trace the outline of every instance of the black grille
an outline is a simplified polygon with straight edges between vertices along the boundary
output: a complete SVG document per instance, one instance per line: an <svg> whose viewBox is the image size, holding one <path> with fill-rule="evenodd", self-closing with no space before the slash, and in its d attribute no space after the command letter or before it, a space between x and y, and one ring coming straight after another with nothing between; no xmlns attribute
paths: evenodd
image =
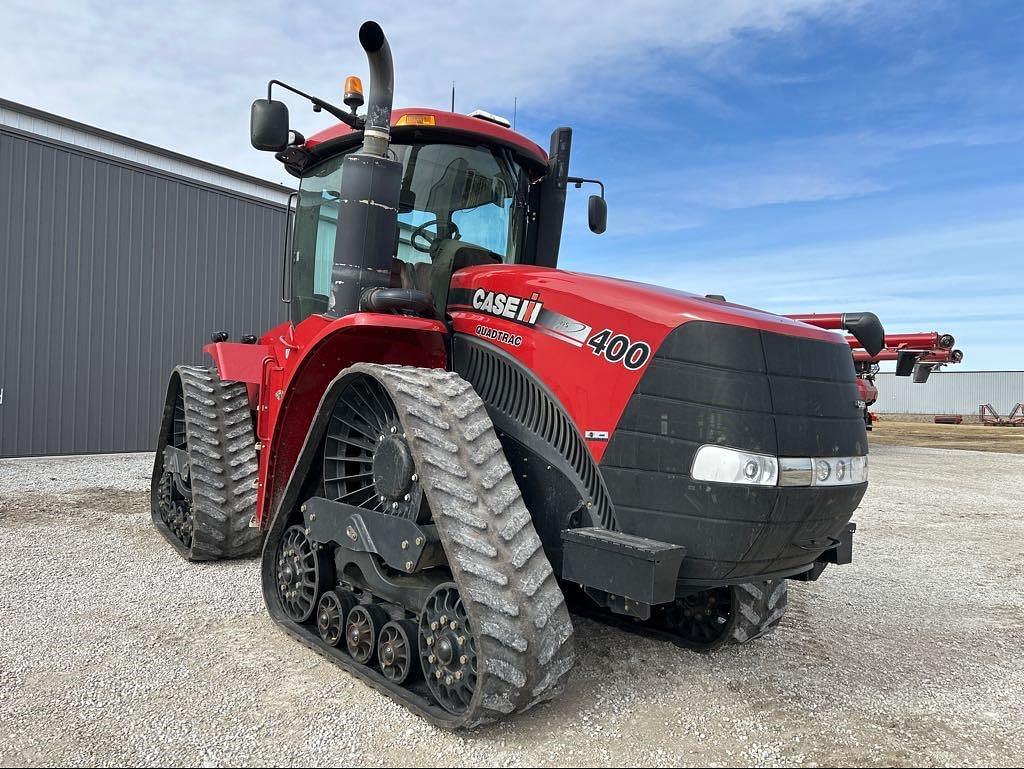
<svg viewBox="0 0 1024 769"><path fill-rule="evenodd" d="M714 444L780 456L806 457L866 455L867 442L849 347L840 344L771 333L743 327L695 321L684 324L669 335L645 371L618 424L600 466L623 531L687 546L682 574L685 579L714 581L798 569L822 552L807 544L835 536L844 527L863 494L864 487L793 489L733 486L695 482L689 476L694 453L701 445Z"/></svg>
<svg viewBox="0 0 1024 769"><path fill-rule="evenodd" d="M455 370L472 384L487 406L492 419L500 430L507 430L514 425L553 447L578 477L574 480L584 489L593 505L592 513L604 528L616 529L615 515L601 475L578 429L555 398L526 370L508 356L495 352L472 340L457 335L454 343L456 347L454 358Z"/></svg>

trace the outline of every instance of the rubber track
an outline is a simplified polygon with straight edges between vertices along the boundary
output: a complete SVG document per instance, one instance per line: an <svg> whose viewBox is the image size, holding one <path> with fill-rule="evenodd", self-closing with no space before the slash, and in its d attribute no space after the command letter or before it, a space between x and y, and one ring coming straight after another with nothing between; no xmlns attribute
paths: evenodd
<svg viewBox="0 0 1024 769"><path fill-rule="evenodd" d="M187 549L176 539L172 540L183 557L193 561L251 557L259 553L264 533L248 525L256 510L258 463L247 388L244 383L221 380L215 368L179 366L175 369L184 397L187 444L190 464L190 481L192 493L193 537L191 549Z"/></svg>
<svg viewBox="0 0 1024 769"><path fill-rule="evenodd" d="M278 616L270 602L267 563L276 540L268 538L263 557L264 593L274 619L296 638L436 725L448 729L472 728L524 711L559 694L575 661L573 629L564 599L481 399L466 380L446 370L358 363L338 376L361 373L377 379L395 402L433 518L477 640L478 666L477 688L467 711L459 716L445 712L431 700L388 682L377 670L357 664L347 656L313 641L316 633ZM281 527L275 520L270 531ZM406 607L418 613L421 607Z"/></svg>
<svg viewBox="0 0 1024 769"><path fill-rule="evenodd" d="M730 645L737 645L756 640L769 634L780 624L788 604L788 584L786 579L776 579L765 582L750 583L732 586L733 611L731 615L731 626L717 643L704 648L696 648L669 630L614 613L581 596L574 600L572 606L573 613L620 629L633 634L669 642L682 648L699 653L712 653Z"/></svg>
<svg viewBox="0 0 1024 769"><path fill-rule="evenodd" d="M788 605L788 582L782 578L763 582L748 583L735 586L733 590L733 612L735 619L730 632L730 643L741 644L760 638L772 632L781 621Z"/></svg>
<svg viewBox="0 0 1024 769"><path fill-rule="evenodd" d="M362 364L352 367L379 379L396 403L415 458L418 471L452 571L478 638L478 685L473 701L459 726L472 727L528 709L559 694L574 663L573 629L565 602L484 405L472 386L455 373L437 369Z"/></svg>

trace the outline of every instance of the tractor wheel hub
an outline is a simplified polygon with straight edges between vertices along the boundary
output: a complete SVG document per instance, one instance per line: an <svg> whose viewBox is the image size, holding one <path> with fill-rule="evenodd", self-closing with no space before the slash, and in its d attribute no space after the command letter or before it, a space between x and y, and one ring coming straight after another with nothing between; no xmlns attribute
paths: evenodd
<svg viewBox="0 0 1024 769"><path fill-rule="evenodd" d="M453 644L451 640L448 636L442 636L437 642L435 647L438 660L444 665L450 665L453 659Z"/></svg>
<svg viewBox="0 0 1024 769"><path fill-rule="evenodd" d="M398 500L410 489L415 468L411 453L404 439L396 434L385 436L378 446L373 456L373 477L376 488L380 494L391 500Z"/></svg>

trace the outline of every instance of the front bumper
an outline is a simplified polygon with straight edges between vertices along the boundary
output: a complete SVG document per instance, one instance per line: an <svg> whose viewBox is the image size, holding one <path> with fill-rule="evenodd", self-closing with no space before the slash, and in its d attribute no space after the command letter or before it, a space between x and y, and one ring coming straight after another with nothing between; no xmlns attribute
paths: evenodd
<svg viewBox="0 0 1024 769"><path fill-rule="evenodd" d="M701 590L737 583L737 580L716 581L709 584L693 584L677 578L686 562L686 549L680 546L598 528L568 529L562 533L563 555L562 579L577 584L596 603L614 612L644 620L649 619L653 606L672 602L678 597ZM795 573L787 572L763 574L739 582L765 581L769 579L786 578L802 581L816 581L829 564L844 565L852 562L853 538L857 524L849 522L838 536L813 545L814 549L825 546L810 565Z"/></svg>

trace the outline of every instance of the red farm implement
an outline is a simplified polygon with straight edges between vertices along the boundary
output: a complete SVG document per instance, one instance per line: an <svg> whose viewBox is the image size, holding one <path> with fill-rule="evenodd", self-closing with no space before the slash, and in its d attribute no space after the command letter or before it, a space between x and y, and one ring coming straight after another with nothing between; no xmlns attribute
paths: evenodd
<svg viewBox="0 0 1024 769"><path fill-rule="evenodd" d="M981 424L991 426L1021 427L1024 426L1024 403L1017 403L1007 417L1001 417L991 404L983 404L979 406L979 415Z"/></svg>
<svg viewBox="0 0 1024 769"><path fill-rule="evenodd" d="M881 333L881 325L872 313L832 313L826 314L792 315L788 317L826 329L848 331L847 342L851 348L856 371L859 396L864 405L864 418L868 430L872 429L872 416L868 410L878 397L875 379L882 361L895 361L897 376L913 376L914 383L926 383L931 374L946 365L960 363L964 357L962 351L954 348L955 340L952 335L938 332L923 332L892 334L883 334L880 344L876 335Z"/></svg>

